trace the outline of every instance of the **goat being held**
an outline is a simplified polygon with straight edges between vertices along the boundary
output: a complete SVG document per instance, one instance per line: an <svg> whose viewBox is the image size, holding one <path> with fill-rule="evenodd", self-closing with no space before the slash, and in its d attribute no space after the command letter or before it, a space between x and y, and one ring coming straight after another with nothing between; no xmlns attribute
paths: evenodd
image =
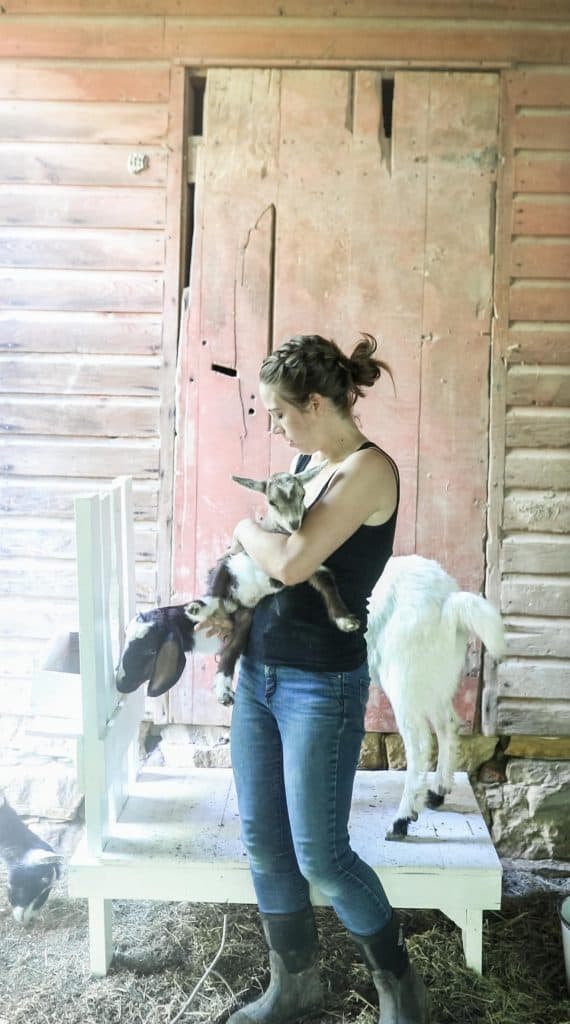
<svg viewBox="0 0 570 1024"><path fill-rule="evenodd" d="M220 559L209 575L207 596L184 605L142 613L129 625L116 681L120 692L130 692L149 679L149 696L158 696L176 683L183 671L186 651L204 650L205 639L198 640L203 632L194 628L199 622L218 629L232 628L229 637L223 642L210 638L210 648L220 652L219 668L214 681L215 692L220 704L233 704L232 680L236 662L245 645L254 609L261 599L283 589L284 583L268 576L243 550L233 550ZM301 526L305 510L305 486L325 465L321 463L298 474L277 473L262 481L234 476L233 481L264 494L267 502L267 513L262 525L269 531L290 534ZM342 631L351 632L360 628L360 622L347 608L339 592L332 571L321 565L307 581L323 596L330 620Z"/></svg>
<svg viewBox="0 0 570 1024"><path fill-rule="evenodd" d="M11 906L14 919L19 923L25 925L31 921L45 903L54 883L60 876L60 868L63 858L54 851L51 846L27 827L4 797L0 793L0 856L6 863L8 870L7 886L8 890L8 899Z"/></svg>
<svg viewBox="0 0 570 1024"><path fill-rule="evenodd" d="M405 747L407 766L403 796L388 838L406 837L409 822L417 819L419 810L426 804L431 808L439 807L452 788L458 738L458 722L452 701L458 686L465 659L469 633L479 637L493 658L500 659L505 653L504 627L500 615L488 601L479 595L459 591L458 584L434 561L414 555L390 558L368 601L369 612L366 637L371 677L380 685L390 700ZM433 788L428 790L427 773L431 747L431 724L438 741L438 759Z"/></svg>

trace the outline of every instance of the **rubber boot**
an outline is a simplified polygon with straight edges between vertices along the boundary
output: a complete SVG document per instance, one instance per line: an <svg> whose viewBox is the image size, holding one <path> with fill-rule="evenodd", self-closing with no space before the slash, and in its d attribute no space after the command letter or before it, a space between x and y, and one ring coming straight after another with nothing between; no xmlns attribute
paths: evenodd
<svg viewBox="0 0 570 1024"><path fill-rule="evenodd" d="M321 1008L323 1001L322 987L316 963L318 948L317 932L312 908L308 907L302 911L290 914L261 915L264 932L269 951L271 975L268 989L261 997L235 1013L228 1020L227 1024L288 1024Z"/></svg>
<svg viewBox="0 0 570 1024"><path fill-rule="evenodd" d="M391 919L383 929L371 936L363 937L352 934L371 973L378 994L380 1009L379 1024L429 1024L429 1017L426 987L409 958L403 938L403 933L396 916L392 915Z"/></svg>

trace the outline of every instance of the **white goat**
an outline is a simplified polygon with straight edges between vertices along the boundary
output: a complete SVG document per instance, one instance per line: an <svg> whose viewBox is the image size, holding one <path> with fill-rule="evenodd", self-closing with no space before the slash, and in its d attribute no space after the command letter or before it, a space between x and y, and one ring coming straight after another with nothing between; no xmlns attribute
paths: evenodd
<svg viewBox="0 0 570 1024"><path fill-rule="evenodd" d="M148 696L157 696L167 691L180 678L185 664L185 652L196 650L210 653L219 651L219 669L213 682L217 698L225 706L233 703L232 680L236 662L244 648L254 609L261 599L284 588L280 580L271 578L242 550L232 551L220 559L209 575L207 595L183 605L154 609L136 616L128 626L123 650L116 676L116 686L122 692L130 692L149 679ZM233 476L236 483L264 494L267 502L267 515L261 526L272 532L291 533L301 526L305 510L305 484L323 468L324 462L298 474L277 473L262 481ZM330 618L341 631L349 632L361 628L361 623L347 608L339 594L332 571L321 565L308 581L322 596ZM194 629L197 624L206 621L212 626L227 626L232 629L225 643L210 639L209 644L203 633Z"/></svg>
<svg viewBox="0 0 570 1024"><path fill-rule="evenodd" d="M457 583L434 561L414 555L390 558L370 597L366 637L371 678L380 685L390 700L406 752L407 769L403 795L388 838L406 837L409 822L417 819L419 810L426 804L431 808L439 807L452 788L458 741L458 720L452 703L464 664L469 633L479 637L491 655L499 660L505 653L504 629L500 615L488 601L479 595L459 591ZM427 777L431 747L431 724L438 741L438 759L433 788L428 790Z"/></svg>

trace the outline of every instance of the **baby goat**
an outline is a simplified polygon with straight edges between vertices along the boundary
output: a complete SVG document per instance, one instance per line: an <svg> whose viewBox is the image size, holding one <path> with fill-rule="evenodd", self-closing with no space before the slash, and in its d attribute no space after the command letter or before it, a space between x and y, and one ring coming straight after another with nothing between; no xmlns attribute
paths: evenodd
<svg viewBox="0 0 570 1024"><path fill-rule="evenodd" d="M185 664L184 652L198 650L204 653L220 652L219 668L214 683L217 699L226 706L233 703L232 680L236 662L244 648L254 609L261 599L284 588L281 582L268 576L242 549L223 556L209 575L208 592L204 598L179 606L155 609L138 615L128 626L124 648L116 679L117 687L121 692L130 692L149 679L148 695L161 695L179 680ZM271 532L292 533L301 526L305 510L305 484L323 468L323 463L297 474L277 473L262 481L233 476L235 482L265 494L268 512L262 526ZM330 618L341 631L350 632L360 628L360 621L349 612L340 595L332 571L321 565L308 581L322 596ZM202 632L193 629L200 621L232 632L225 642L210 638L209 648Z"/></svg>
<svg viewBox="0 0 570 1024"><path fill-rule="evenodd" d="M25 925L29 923L45 903L53 885L60 876L60 866L63 858L54 851L51 846L28 828L0 793L0 856L6 863L8 870L7 886L9 903L12 907L13 917L17 922Z"/></svg>
<svg viewBox="0 0 570 1024"><path fill-rule="evenodd" d="M202 607L190 605L190 612L205 621L222 610L231 613L233 620L233 629L220 654L219 668L214 681L216 696L221 704L233 704L232 680L236 662L245 646L255 606L265 597L278 592L285 586L282 582L267 575L242 549L221 558L209 577L208 595ZM305 484L320 472L325 462L296 474L277 473L262 481L233 476L233 480L243 486L265 494L268 513L261 525L268 531L289 534L301 527L305 511ZM323 597L329 618L341 631L350 632L360 628L360 622L347 608L339 592L333 572L322 564L306 581Z"/></svg>
<svg viewBox="0 0 570 1024"><path fill-rule="evenodd" d="M435 561L414 555L390 558L368 601L369 610L366 637L371 677L379 683L390 700L406 752L407 768L403 795L388 838L406 837L409 822L417 819L419 810L426 804L431 808L439 807L452 788L458 741L458 720L452 704L465 659L469 633L479 637L491 655L499 660L505 653L504 630L500 614L482 596L459 591L458 585ZM428 789L426 776L431 748L431 724L436 734L438 745L438 761L432 790Z"/></svg>

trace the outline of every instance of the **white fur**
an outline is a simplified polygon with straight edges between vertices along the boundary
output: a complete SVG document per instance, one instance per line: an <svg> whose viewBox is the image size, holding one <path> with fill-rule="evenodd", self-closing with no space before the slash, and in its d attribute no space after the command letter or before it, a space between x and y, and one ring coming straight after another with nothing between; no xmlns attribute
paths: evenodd
<svg viewBox="0 0 570 1024"><path fill-rule="evenodd" d="M368 659L372 679L381 685L390 701L406 749L407 769L404 791L392 834L406 835L407 821L416 819L428 793L427 776L431 746L431 726L436 733L438 744L438 760L433 790L440 799L451 791L457 750L457 717L452 704L464 664L469 633L477 635L494 658L501 658L505 652L504 630L500 615L488 601L480 596L460 591L456 582L434 561L415 555L391 558L370 596L367 632Z"/></svg>

